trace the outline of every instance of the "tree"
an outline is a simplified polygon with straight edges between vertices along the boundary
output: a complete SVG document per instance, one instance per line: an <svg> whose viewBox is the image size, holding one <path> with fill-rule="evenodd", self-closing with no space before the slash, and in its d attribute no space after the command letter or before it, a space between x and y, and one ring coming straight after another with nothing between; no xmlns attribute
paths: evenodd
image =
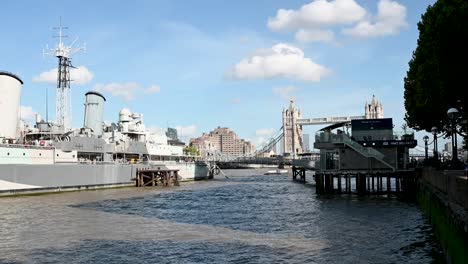
<svg viewBox="0 0 468 264"><path fill-rule="evenodd" d="M404 93L406 114L405 119L408 125L417 130L425 130L429 132L434 125L441 131L446 131L449 124L446 112L449 108L456 107L466 119L468 107L468 0L439 0L433 5L428 7L420 22L418 23L419 35L417 46L409 63L409 69L404 80ZM461 128L466 131L466 122Z"/></svg>
<svg viewBox="0 0 468 264"><path fill-rule="evenodd" d="M195 156L199 156L200 154L198 149L193 146L186 146L184 149L184 153L186 153L188 155Z"/></svg>

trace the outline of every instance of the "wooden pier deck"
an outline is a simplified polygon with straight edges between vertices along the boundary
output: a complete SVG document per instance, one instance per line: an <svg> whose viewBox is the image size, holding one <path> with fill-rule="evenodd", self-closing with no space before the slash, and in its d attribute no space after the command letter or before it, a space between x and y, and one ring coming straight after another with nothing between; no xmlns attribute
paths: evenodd
<svg viewBox="0 0 468 264"><path fill-rule="evenodd" d="M316 194L357 194L361 195L372 194L378 195L385 194L395 194L414 191L416 186L416 174L414 170L400 170L395 172L383 170L376 170L370 171L366 170L358 171L342 171L339 170L335 171L316 171L314 177L316 185ZM306 169L302 167L292 166L292 177L293 181L304 183L306 182Z"/></svg>
<svg viewBox="0 0 468 264"><path fill-rule="evenodd" d="M179 186L179 179L178 170L159 169L155 170L151 169L138 169L136 173L136 187L162 186Z"/></svg>
<svg viewBox="0 0 468 264"><path fill-rule="evenodd" d="M391 172L383 171L347 171L325 172L318 172L315 174L316 192L322 194L367 194L374 194L378 195L383 194L394 194L406 192L410 192L415 189L416 183L416 175L414 170L404 170L400 171Z"/></svg>

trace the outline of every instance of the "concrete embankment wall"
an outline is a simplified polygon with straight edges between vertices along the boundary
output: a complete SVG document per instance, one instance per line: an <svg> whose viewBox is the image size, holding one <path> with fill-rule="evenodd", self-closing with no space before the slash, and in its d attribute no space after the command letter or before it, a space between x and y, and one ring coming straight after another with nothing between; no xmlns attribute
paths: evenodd
<svg viewBox="0 0 468 264"><path fill-rule="evenodd" d="M464 171L442 171L431 168L423 168L417 172L418 180L417 200L425 213L429 218L435 232L447 254L450 263L468 263L468 180L464 175Z"/></svg>

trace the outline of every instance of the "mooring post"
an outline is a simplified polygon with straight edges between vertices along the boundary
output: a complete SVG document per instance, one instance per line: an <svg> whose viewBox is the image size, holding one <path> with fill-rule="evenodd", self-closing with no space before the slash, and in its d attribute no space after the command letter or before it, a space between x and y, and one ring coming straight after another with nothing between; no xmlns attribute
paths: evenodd
<svg viewBox="0 0 468 264"><path fill-rule="evenodd" d="M395 174L395 178L396 192L399 193L400 191L400 179L397 174L396 176Z"/></svg>
<svg viewBox="0 0 468 264"><path fill-rule="evenodd" d="M390 174L388 173L386 174L387 180L387 184L386 182L387 186L387 193L390 194L391 192L391 183Z"/></svg>
<svg viewBox="0 0 468 264"><path fill-rule="evenodd" d="M137 186L141 187L142 185L141 176L141 172L142 171L138 170L137 175Z"/></svg>
<svg viewBox="0 0 468 264"><path fill-rule="evenodd" d="M348 193L351 193L352 187L351 185L352 175L350 174L347 175L348 185Z"/></svg>
<svg viewBox="0 0 468 264"><path fill-rule="evenodd" d="M139 177L138 173L138 169L137 167L135 177L135 181L136 187L139 187L139 181L138 177Z"/></svg>
<svg viewBox="0 0 468 264"><path fill-rule="evenodd" d="M359 195L361 192L361 175L359 172L356 176L356 189Z"/></svg>
<svg viewBox="0 0 468 264"><path fill-rule="evenodd" d="M382 193L383 191L383 177L381 174L380 179L380 186Z"/></svg>
<svg viewBox="0 0 468 264"><path fill-rule="evenodd" d="M341 179L342 175L340 173L338 176L337 182L338 180L338 187L337 185L338 189L338 193L342 194L340 193L342 192Z"/></svg>
<svg viewBox="0 0 468 264"><path fill-rule="evenodd" d="M348 181L348 174L346 174L344 175L345 185L345 193L349 192L348 191L348 186L349 188Z"/></svg>
<svg viewBox="0 0 468 264"><path fill-rule="evenodd" d="M176 186L179 186L180 185L178 175L178 171L175 171L175 176L174 174Z"/></svg>
<svg viewBox="0 0 468 264"><path fill-rule="evenodd" d="M325 174L324 176L325 180L324 178L325 186L325 192L328 193L330 192L330 184L329 177L330 179L330 174Z"/></svg>
<svg viewBox="0 0 468 264"><path fill-rule="evenodd" d="M314 177L316 184L316 192L317 194L321 193L321 188L320 173L316 173L314 176Z"/></svg>
<svg viewBox="0 0 468 264"><path fill-rule="evenodd" d="M362 173L360 173L357 175L358 189L358 193L361 194L365 194L366 190L366 174Z"/></svg>

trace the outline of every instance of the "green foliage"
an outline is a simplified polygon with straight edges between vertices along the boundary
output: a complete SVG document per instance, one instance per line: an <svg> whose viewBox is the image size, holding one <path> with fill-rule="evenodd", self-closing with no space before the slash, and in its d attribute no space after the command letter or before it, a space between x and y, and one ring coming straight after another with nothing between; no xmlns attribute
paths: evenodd
<svg viewBox="0 0 468 264"><path fill-rule="evenodd" d="M186 153L188 155L195 156L199 156L200 154L198 149L192 146L186 146L184 149L184 153Z"/></svg>
<svg viewBox="0 0 468 264"><path fill-rule="evenodd" d="M429 6L418 25L420 33L417 46L409 63L409 69L404 80L405 93L404 91L406 114L405 120L410 127L420 130L429 131L434 125L442 131L449 122L446 112L449 108L454 107L463 112L465 117L468 110L468 85L467 81L468 73L468 0L438 0L433 6Z"/></svg>

